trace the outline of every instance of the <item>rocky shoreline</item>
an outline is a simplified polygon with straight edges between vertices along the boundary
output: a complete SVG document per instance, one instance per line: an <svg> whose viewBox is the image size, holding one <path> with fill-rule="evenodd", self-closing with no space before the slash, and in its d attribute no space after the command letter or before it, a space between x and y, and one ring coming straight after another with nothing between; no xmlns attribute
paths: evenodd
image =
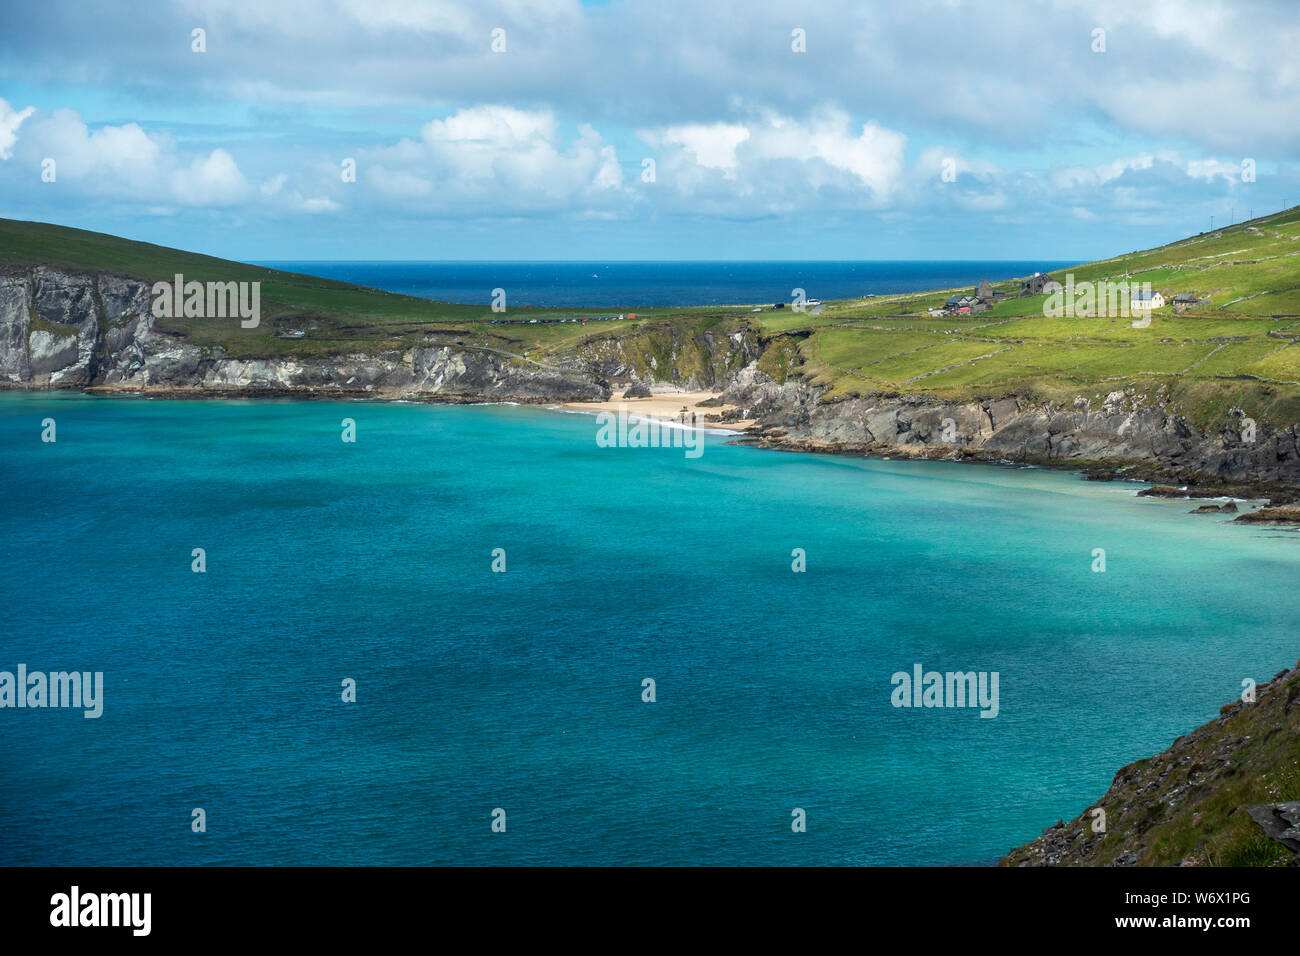
<svg viewBox="0 0 1300 956"><path fill-rule="evenodd" d="M1068 403L1053 403L1012 395L978 401L950 402L928 394L879 395L825 400L824 391L800 382L777 383L755 369L745 369L721 397L757 422L752 437L763 447L878 454L907 457L1070 465L1100 478L1108 471L1118 478L1134 478L1183 485L1267 485L1277 490L1300 487L1300 428L1262 429L1254 441L1246 430L1231 427L1217 434L1201 433L1169 408L1166 396L1131 386L1110 391L1098 401L1081 394Z"/></svg>
<svg viewBox="0 0 1300 956"><path fill-rule="evenodd" d="M773 345L751 326L720 334L665 320L642 329L591 336L544 364L459 342L315 357L251 357L230 355L160 329L149 309L149 285L139 278L101 273L71 273L40 267L0 276L0 389L80 389L97 394L135 394L157 397L393 399L453 403L516 402L523 404L599 403L622 391L708 391L717 395L718 414L707 416L712 425L738 424L742 443L761 448L824 454L1031 464L1081 470L1092 480L1142 480L1168 487L1170 496L1244 498L1267 502L1272 511L1238 518L1292 523L1294 514L1279 509L1300 500L1300 428L1231 427L1203 434L1170 409L1168 396L1155 387L1128 386L1059 403L1014 394L974 401L947 401L926 393L837 397L791 373L779 381L761 369L764 352ZM1237 410L1229 420L1246 421Z"/></svg>
<svg viewBox="0 0 1300 956"><path fill-rule="evenodd" d="M1175 498L1230 498L1284 506L1300 501L1300 431L1295 426L1262 434L1252 442L1239 429L1203 435L1167 408L1164 402L1133 387L1109 392L1099 404L1080 396L1066 406L1011 396L977 402L945 402L931 395L884 395L825 402L819 390L798 381L778 384L754 369L746 369L720 398L756 422L738 442L766 449L863 457L1025 464L1082 471L1088 480L1150 482L1156 485L1142 494ZM1270 515L1280 523L1288 523L1287 512L1273 510Z"/></svg>

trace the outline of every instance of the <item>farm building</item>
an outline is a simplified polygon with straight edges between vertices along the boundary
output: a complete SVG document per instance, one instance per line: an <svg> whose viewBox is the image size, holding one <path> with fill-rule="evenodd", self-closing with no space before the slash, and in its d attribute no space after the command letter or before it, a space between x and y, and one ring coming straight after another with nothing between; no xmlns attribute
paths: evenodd
<svg viewBox="0 0 1300 956"><path fill-rule="evenodd" d="M1130 311L1144 311L1163 308L1165 304L1163 296L1158 292L1137 290L1132 292L1130 302Z"/></svg>
<svg viewBox="0 0 1300 956"><path fill-rule="evenodd" d="M1055 283L1055 281L1050 275L1041 273L1035 273L1034 275L1022 281L1021 286L1021 295L1024 296L1042 294L1049 291L1046 287L1048 283ZM1058 287L1060 283L1056 283Z"/></svg>

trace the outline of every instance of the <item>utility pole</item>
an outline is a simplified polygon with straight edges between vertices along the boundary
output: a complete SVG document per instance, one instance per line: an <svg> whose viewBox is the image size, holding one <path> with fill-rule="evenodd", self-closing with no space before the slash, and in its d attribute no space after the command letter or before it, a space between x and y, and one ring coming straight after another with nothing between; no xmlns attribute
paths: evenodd
<svg viewBox="0 0 1300 956"><path fill-rule="evenodd" d="M1210 220L1210 231L1213 232L1214 228L1214 217L1215 216L1211 215Z"/></svg>

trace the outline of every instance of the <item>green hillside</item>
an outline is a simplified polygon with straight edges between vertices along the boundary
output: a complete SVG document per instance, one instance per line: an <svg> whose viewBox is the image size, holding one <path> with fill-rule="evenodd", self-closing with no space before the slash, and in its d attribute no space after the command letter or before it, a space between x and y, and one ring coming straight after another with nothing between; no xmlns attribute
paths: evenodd
<svg viewBox="0 0 1300 956"><path fill-rule="evenodd" d="M536 361L563 357L591 337L642 331L670 320L688 330L754 328L767 346L760 366L779 380L791 375L828 388L830 397L872 393L929 392L945 398L983 398L1014 394L1036 399L1068 401L1081 394L1098 397L1131 385L1169 398L1200 428L1224 424L1230 408L1239 407L1258 421L1289 424L1300 418L1300 207L1148 250L1130 253L1054 273L1059 280L1071 271L1076 282L1147 282L1167 298L1190 292L1203 301L1178 314L1170 304L1153 312L1148 326L1136 329L1132 317L1047 317L1044 296L1020 297L1018 278L973 275L967 288L829 302L816 314L746 307L643 310L631 301L613 312L636 312L636 320L587 325L499 325L486 303L482 306L448 304L253 266L54 225L0 219L0 269L46 265L170 280L176 272L200 281L261 280L263 322L257 330L196 318L159 320L164 329L239 356L316 355L457 342L525 354ZM965 316L929 316L952 293L969 293L981 277L1008 294L989 311ZM576 310L514 308L510 318L574 315ZM308 333L301 339L281 339L277 334L292 328Z"/></svg>
<svg viewBox="0 0 1300 956"><path fill-rule="evenodd" d="M491 325L493 319L635 312L638 320L601 322L602 333L637 326L643 319L660 320L670 315L689 318L706 326L747 313L746 308L638 309L635 302L618 309L580 311L510 306L506 317L490 311L489 290L485 289L483 306L438 302L316 277L276 270L52 224L0 219L0 270L48 266L66 270L121 274L149 281L171 281L178 272L188 281L261 281L261 325L255 329L240 329L237 323L195 318L159 319L159 329L180 334L201 347L220 345L231 356L266 357L289 354L307 356L362 351L370 353L417 344L453 343L458 340L514 351L565 350L597 327L574 325ZM293 328L308 332L303 339L282 339L278 334Z"/></svg>
<svg viewBox="0 0 1300 956"><path fill-rule="evenodd" d="M1133 317L1046 317L1046 296L1018 297L1019 282L972 276L972 287L829 303L818 316L764 313L764 331L795 349L788 366L812 382L830 387L831 396L897 392L932 392L947 398L982 398L1012 393L1065 401L1077 394L1100 395L1132 384L1167 393L1200 425L1214 425L1235 404L1264 421L1300 420L1300 210L1295 208L1153 249L1127 254L1053 273L1061 281L1071 271L1076 282L1148 282L1169 301L1178 293L1190 293L1204 301L1177 313L1171 304L1152 312L1150 325L1135 329ZM929 317L927 307L940 307L951 293L971 294L978 278L987 278L1009 295L988 311L966 316Z"/></svg>

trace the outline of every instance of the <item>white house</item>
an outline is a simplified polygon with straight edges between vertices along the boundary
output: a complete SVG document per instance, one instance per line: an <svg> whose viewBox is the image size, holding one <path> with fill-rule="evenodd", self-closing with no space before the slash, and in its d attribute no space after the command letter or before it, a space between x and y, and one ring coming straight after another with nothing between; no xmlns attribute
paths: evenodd
<svg viewBox="0 0 1300 956"><path fill-rule="evenodd" d="M1151 310L1163 308L1165 304L1165 300L1159 292L1151 291L1134 290L1131 295L1130 310L1143 312Z"/></svg>

